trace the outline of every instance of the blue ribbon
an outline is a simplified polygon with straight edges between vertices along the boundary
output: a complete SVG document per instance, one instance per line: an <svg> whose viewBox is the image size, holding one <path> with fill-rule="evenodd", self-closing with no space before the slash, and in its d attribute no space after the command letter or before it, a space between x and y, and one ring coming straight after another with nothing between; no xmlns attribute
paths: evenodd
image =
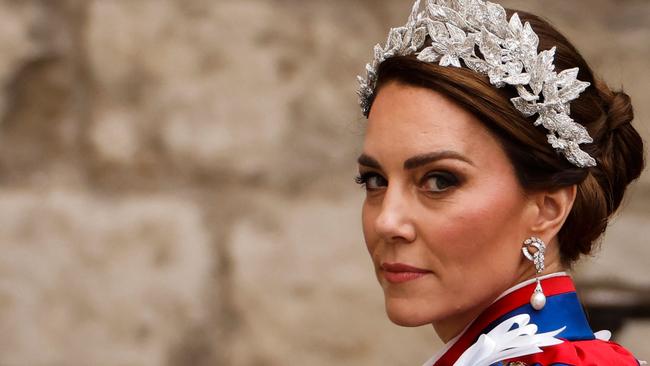
<svg viewBox="0 0 650 366"><path fill-rule="evenodd" d="M594 333L589 325L581 304L575 292L570 292L547 297L545 308L538 311L533 308L530 304L526 304L507 313L497 319L488 325L481 333L486 334L502 322L514 316L522 314L528 314L531 318L530 323L535 324L538 328L538 333L544 333L554 331L566 326L566 329L556 336L570 341L591 340L595 339Z"/></svg>

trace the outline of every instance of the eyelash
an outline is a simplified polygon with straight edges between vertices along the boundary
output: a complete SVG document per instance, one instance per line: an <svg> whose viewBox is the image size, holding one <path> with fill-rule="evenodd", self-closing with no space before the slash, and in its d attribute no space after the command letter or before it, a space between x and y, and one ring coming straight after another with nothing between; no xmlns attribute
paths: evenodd
<svg viewBox="0 0 650 366"><path fill-rule="evenodd" d="M369 172L361 174L360 174L354 178L355 182L360 185L365 187L370 179L373 177L380 177L380 175L375 173Z"/></svg>
<svg viewBox="0 0 650 366"><path fill-rule="evenodd" d="M453 174L449 172L443 171L432 171L423 176L420 182L420 186L424 186L427 181L433 178L441 178L445 179L449 182L449 186L440 191L434 191L428 190L428 192L435 194L447 192L451 187L457 186L461 181ZM369 191L374 189L367 188L367 184L370 179L374 177L380 177L385 180L385 179L378 174L371 172L360 174L353 180L358 184L364 187Z"/></svg>
<svg viewBox="0 0 650 366"><path fill-rule="evenodd" d="M437 171L435 172L431 172L426 174L422 179L420 185L422 186L429 180L433 178L442 178L448 182L448 186L440 191L428 191L434 193L442 193L448 191L452 187L457 186L461 181L453 174L449 172L443 171Z"/></svg>

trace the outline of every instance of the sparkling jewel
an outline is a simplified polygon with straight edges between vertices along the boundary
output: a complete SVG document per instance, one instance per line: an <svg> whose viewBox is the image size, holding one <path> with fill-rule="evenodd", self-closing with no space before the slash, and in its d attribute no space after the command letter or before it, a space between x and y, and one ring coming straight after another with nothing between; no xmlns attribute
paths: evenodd
<svg viewBox="0 0 650 366"><path fill-rule="evenodd" d="M541 285L538 278L537 283L537 285L532 295L531 294L530 303L531 305L534 309L539 311L539 310L543 309L546 303L546 297L543 292Z"/></svg>
<svg viewBox="0 0 650 366"><path fill-rule="evenodd" d="M387 59L398 56L416 55L419 61L459 68L463 66L488 77L491 84L498 88L508 85L517 89L518 97L510 99L513 105L525 118L538 115L534 125L548 129L547 141L558 152L562 153L569 162L579 167L596 166L596 160L580 148L579 144L594 142L585 127L575 122L570 116L570 102L576 99L591 84L577 79L579 68L574 68L556 72L554 62L556 47L538 53L539 38L528 22L523 23L516 12L508 21L505 9L499 5L485 0L426 0L425 10L421 11L421 0L416 0L411 14L406 25L391 29L385 46L375 45L373 61L366 65L366 77L357 77L360 84L358 92L360 105L365 116L368 116L377 80L378 66ZM432 41L427 45L427 37Z"/></svg>
<svg viewBox="0 0 650 366"><path fill-rule="evenodd" d="M544 271L545 266L544 263L545 248L546 248L545 244L540 238L536 237L532 237L525 240L522 249L524 256L535 264L536 270L538 274ZM531 255L530 248L536 249L535 253Z"/></svg>
<svg viewBox="0 0 650 366"><path fill-rule="evenodd" d="M544 294L542 293L534 292L531 298L530 302L532 306L535 310L540 310L545 307L546 302L546 298Z"/></svg>

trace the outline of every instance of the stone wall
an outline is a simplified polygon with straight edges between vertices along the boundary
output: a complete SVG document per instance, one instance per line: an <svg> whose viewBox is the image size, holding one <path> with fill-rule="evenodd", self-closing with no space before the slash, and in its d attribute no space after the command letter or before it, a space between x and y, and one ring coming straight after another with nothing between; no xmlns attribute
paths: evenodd
<svg viewBox="0 0 650 366"><path fill-rule="evenodd" d="M389 25L403 24L412 1L284 0L0 0L0 329L0 366L148 365L418 365L440 347L431 328L407 329L394 326L384 316L382 294L374 279L360 232L359 208L364 195L352 182L364 123L356 104L356 74L361 72L375 42L383 41ZM636 102L637 125L647 141L650 136L650 73L650 3L644 0L588 0L531 2L510 0L502 3L546 15L571 37L597 71L615 86L623 86ZM650 284L648 229L650 214L650 175L646 174L630 195L628 207L607 234L603 252L577 270L584 279L617 278L629 283ZM621 341L648 360L650 325L640 322L626 328Z"/></svg>

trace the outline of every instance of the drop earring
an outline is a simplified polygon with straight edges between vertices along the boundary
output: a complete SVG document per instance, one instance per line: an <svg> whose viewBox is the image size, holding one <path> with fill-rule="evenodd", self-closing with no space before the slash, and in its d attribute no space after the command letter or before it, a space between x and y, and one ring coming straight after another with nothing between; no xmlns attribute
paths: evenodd
<svg viewBox="0 0 650 366"><path fill-rule="evenodd" d="M545 243L540 238L534 237L530 237L523 242L522 252L526 258L534 263L537 275L536 282L537 283L534 291L530 299L531 306L536 310L541 310L546 305L546 297L543 291L539 277L539 276L544 270L544 255L546 247ZM535 252L531 254L530 248L536 248Z"/></svg>

